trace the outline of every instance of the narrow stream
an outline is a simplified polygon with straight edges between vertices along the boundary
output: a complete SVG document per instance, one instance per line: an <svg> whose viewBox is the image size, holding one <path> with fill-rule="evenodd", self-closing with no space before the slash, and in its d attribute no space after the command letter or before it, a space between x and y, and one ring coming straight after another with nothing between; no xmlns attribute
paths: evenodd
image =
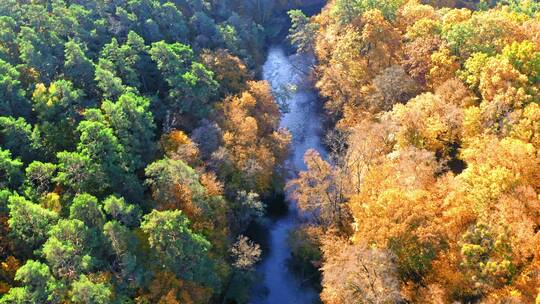
<svg viewBox="0 0 540 304"><path fill-rule="evenodd" d="M291 156L287 163L287 167L291 172L291 178L295 176L298 171L305 169L303 158L304 153L309 149L317 149L322 155L326 154L321 144L321 121L316 107L317 95L313 88L309 87L306 72L311 62L310 58L299 55L287 56L282 46L273 46L269 51L267 59L263 67L263 78L269 82L275 95L282 96L283 88L293 86L298 87L284 98L290 110L282 116L281 126L290 130L293 137ZM269 241L269 253L257 269L263 280L254 290L251 303L261 303L278 304L295 303L299 304L317 302L318 294L314 289L301 282L287 267L287 261L292 254L287 242L289 231L296 228L300 225L301 219L294 202L291 201L286 215L270 223L268 227Z"/></svg>

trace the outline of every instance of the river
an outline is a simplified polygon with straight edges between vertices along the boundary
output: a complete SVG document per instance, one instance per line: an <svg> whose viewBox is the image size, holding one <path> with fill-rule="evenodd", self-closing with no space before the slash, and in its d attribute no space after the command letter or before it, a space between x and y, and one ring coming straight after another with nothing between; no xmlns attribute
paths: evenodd
<svg viewBox="0 0 540 304"><path fill-rule="evenodd" d="M291 91L283 97L289 109L281 117L281 127L287 128L292 134L291 154L286 165L290 172L290 178L294 177L298 171L305 169L303 158L304 153L309 149L316 149L322 155L326 154L321 142L321 121L317 108L317 95L314 89L308 84L307 73L312 59L306 56L300 55L287 56L283 46L274 46L269 49L267 59L263 67L263 79L269 82L275 95L284 96L282 92L285 87L295 86L296 90ZM301 280L293 274L287 266L287 261L292 254L287 242L289 231L298 228L303 218L298 212L293 201L288 201L288 211L285 215L270 221L267 227L269 251L257 270L263 279L254 289L251 303L285 304L290 303L300 304L318 302L318 294L312 287L302 284Z"/></svg>

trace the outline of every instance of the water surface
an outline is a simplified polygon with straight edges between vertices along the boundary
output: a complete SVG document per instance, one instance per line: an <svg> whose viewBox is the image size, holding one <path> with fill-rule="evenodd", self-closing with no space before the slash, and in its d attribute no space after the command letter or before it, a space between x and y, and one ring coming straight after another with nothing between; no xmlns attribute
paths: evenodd
<svg viewBox="0 0 540 304"><path fill-rule="evenodd" d="M315 149L325 156L325 152L320 140L321 128L321 120L317 110L317 94L307 83L307 72L313 59L298 55L287 56L282 46L270 47L267 59L263 67L263 78L269 82L276 96L284 96L283 89L293 86L297 89L284 95L289 109L282 115L281 127L288 128L293 137L291 156L287 162L287 167L291 172L291 179L299 171L305 169L303 158L304 153L309 149ZM287 261L291 255L291 251L287 243L287 238L290 231L299 227L301 220L300 216L296 209L294 202L289 201L289 211L286 215L271 221L267 228L269 236L269 252L256 271L263 276L263 281L255 287L251 303L263 303L276 304L295 303L300 304L317 302L318 296L316 291L291 272L287 265Z"/></svg>

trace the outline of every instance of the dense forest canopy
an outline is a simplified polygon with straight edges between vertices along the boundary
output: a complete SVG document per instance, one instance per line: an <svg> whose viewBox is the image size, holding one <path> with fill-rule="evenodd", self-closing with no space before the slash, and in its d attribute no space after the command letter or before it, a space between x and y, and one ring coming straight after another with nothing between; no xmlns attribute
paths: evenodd
<svg viewBox="0 0 540 304"><path fill-rule="evenodd" d="M322 4L317 0L1 0L0 5L0 303L247 303L262 248L245 235L249 224L265 215L267 199L287 191L313 220L292 232L289 241L295 263L319 276L323 303L540 303L540 41L540 4L533 0L426 1L408 0L331 0L315 17L290 9ZM267 82L258 80L269 42L284 35L289 25L289 42L299 53L316 58L311 76L324 104L328 160L312 150L305 154L307 169L285 186L285 164L292 139L288 131L280 128L281 104L276 101Z"/></svg>
<svg viewBox="0 0 540 304"><path fill-rule="evenodd" d="M260 0L122 0L118 1L84 0L51 0L35 1L5 0L0 5L0 303L169 303L246 302L254 265L261 253L258 246L242 235L251 221L265 215L263 199L282 187L282 162L286 157L290 137L287 131L279 129L279 109L266 82L256 81L267 42L286 30L288 19L284 12L298 2Z"/></svg>
<svg viewBox="0 0 540 304"><path fill-rule="evenodd" d="M290 184L301 209L317 213L317 223L304 228L303 238L294 238L301 259L322 259L322 301L328 303L539 303L540 265L540 156L539 152L540 120L540 4L536 1L479 1L335 0L329 2L320 15L308 18L299 11L290 12L293 22L290 38L299 51L315 54L317 61L315 69L316 85L324 99L329 122L328 145L334 155L326 161L315 152L306 153L305 159L309 169Z"/></svg>

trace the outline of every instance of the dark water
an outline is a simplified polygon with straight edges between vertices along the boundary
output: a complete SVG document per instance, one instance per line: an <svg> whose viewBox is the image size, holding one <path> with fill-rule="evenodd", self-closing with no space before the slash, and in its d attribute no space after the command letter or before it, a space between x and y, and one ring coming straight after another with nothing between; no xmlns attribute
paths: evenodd
<svg viewBox="0 0 540 304"><path fill-rule="evenodd" d="M307 71L311 62L310 58L298 55L287 56L282 46L273 46L269 51L267 59L263 67L263 78L270 83L275 95L285 99L290 111L282 115L281 126L289 129L293 137L291 156L287 164L293 177L297 171L305 169L303 155L309 149L315 149L324 155L325 151L321 144L320 136L321 132L321 120L317 110L317 96L315 92L307 83ZM287 243L289 231L298 228L302 220L297 210L294 202L288 202L289 211L284 215L270 220L266 229L268 236L267 245L268 251L266 256L257 270L263 279L254 289L251 303L269 303L273 304L290 303L318 303L318 293L310 286L302 282L287 266L287 262L291 255L291 251ZM283 95L283 88L295 85L297 89Z"/></svg>

